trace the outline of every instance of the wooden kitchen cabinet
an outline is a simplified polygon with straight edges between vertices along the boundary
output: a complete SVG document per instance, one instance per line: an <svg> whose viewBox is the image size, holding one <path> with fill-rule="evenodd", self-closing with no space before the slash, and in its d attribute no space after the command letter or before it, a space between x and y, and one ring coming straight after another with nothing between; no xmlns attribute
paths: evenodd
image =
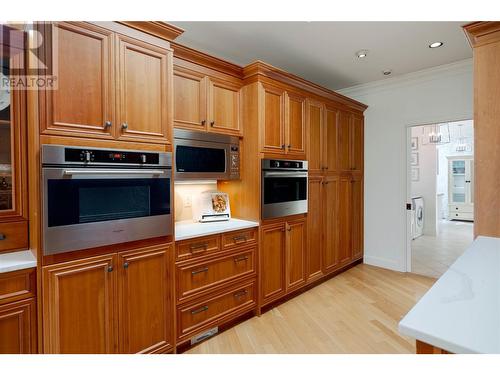
<svg viewBox="0 0 500 375"><path fill-rule="evenodd" d="M286 290L288 292L301 287L306 283L306 262L307 230L306 219L298 219L286 223L287 230L286 243Z"/></svg>
<svg viewBox="0 0 500 375"><path fill-rule="evenodd" d="M45 135L63 135L67 136L165 144L170 144L172 79L172 52L168 42L135 32L129 37L127 27L111 23L67 22L52 22L40 27L44 37L44 53L58 58L57 89L39 90L40 112L40 132Z"/></svg>
<svg viewBox="0 0 500 375"><path fill-rule="evenodd" d="M322 258L324 242L323 239L324 230L323 232L324 211L323 204L324 200L323 191L323 176L310 176L308 180L308 203L307 226L307 248L306 252L307 268L306 276L308 281L312 281L322 276L322 265L323 263Z"/></svg>
<svg viewBox="0 0 500 375"><path fill-rule="evenodd" d="M164 352L173 347L174 333L173 293L172 282L173 251L170 245L161 245L148 248L129 251L118 254L118 292L120 339L120 353L126 354L141 353L155 353Z"/></svg>
<svg viewBox="0 0 500 375"><path fill-rule="evenodd" d="M339 264L344 264L348 262L352 259L352 232L351 234L352 227L352 176L341 176L339 182L338 205L339 203L339 232L338 257Z"/></svg>
<svg viewBox="0 0 500 375"><path fill-rule="evenodd" d="M364 247L364 238L363 213L364 207L363 203L364 199L363 194L363 180L361 175L353 175L351 182L351 218L352 222L351 226L352 240L351 238L352 253L353 261L363 257Z"/></svg>
<svg viewBox="0 0 500 375"><path fill-rule="evenodd" d="M261 269L260 273L261 281L261 303L264 304L277 298L283 296L286 290L285 280L286 254L286 222L278 222L280 223L267 225L261 227L261 248L260 252L261 260Z"/></svg>
<svg viewBox="0 0 500 375"><path fill-rule="evenodd" d="M117 273L115 269L117 265L116 254L102 256L53 265L43 267L43 290L44 354L82 354L115 353L117 349L117 331L116 294Z"/></svg>
<svg viewBox="0 0 500 375"><path fill-rule="evenodd" d="M364 124L363 117L350 113L344 111L340 111L339 116L339 142L340 164L340 169L343 171L355 171L359 172L363 170Z"/></svg>
<svg viewBox="0 0 500 375"><path fill-rule="evenodd" d="M117 133L115 136L120 140L155 142L161 143L170 139L169 104L169 94L172 90L169 86L171 82L171 69L172 51L153 46L141 41L118 34L117 41L119 54L118 59L119 70L117 79L118 87L118 102L119 108L117 112L119 126L115 127Z"/></svg>
<svg viewBox="0 0 500 375"><path fill-rule="evenodd" d="M206 75L206 74L175 65L174 72L174 127L192 130L205 131L240 136L242 132L240 121L240 96L241 84Z"/></svg>
<svg viewBox="0 0 500 375"><path fill-rule="evenodd" d="M325 107L323 141L322 143L324 152L323 163L324 168L326 173L335 173L338 169L338 133L339 111L336 109L327 105Z"/></svg>
<svg viewBox="0 0 500 375"><path fill-rule="evenodd" d="M262 111L261 148L261 152L278 153L284 153L285 151L285 95L285 90L278 87L266 84L261 84L260 95L260 102L263 107L259 109Z"/></svg>
<svg viewBox="0 0 500 375"><path fill-rule="evenodd" d="M292 291L297 289L304 285L306 281L306 257L307 235L307 226L305 217L293 220L276 222L261 226L261 270L260 274L261 280L261 304L264 305L277 299Z"/></svg>
<svg viewBox="0 0 500 375"><path fill-rule="evenodd" d="M322 103L308 100L307 107L307 117L308 139L308 145L307 149L308 153L307 157L308 161L309 174L321 173L324 169L323 159L324 149L323 145L324 131L324 106Z"/></svg>
<svg viewBox="0 0 500 375"><path fill-rule="evenodd" d="M323 233L324 233L323 256L323 272L326 274L336 269L340 263L338 233L339 234L339 181L338 176L329 176L324 178L323 184L324 206Z"/></svg>
<svg viewBox="0 0 500 375"><path fill-rule="evenodd" d="M32 354L36 353L37 342L36 329L36 306L34 298L31 298L26 300L0 305L0 354Z"/></svg>
<svg viewBox="0 0 500 375"><path fill-rule="evenodd" d="M291 156L296 155L300 158L305 157L306 145L306 138L305 134L306 126L306 98L299 94L288 91L285 96L285 133L286 153Z"/></svg>

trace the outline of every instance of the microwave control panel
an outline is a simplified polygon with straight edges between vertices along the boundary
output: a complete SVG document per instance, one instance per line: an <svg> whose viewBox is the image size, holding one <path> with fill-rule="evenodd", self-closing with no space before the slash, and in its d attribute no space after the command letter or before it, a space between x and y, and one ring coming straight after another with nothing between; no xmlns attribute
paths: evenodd
<svg viewBox="0 0 500 375"><path fill-rule="evenodd" d="M231 145L230 148L230 174L232 179L239 179L240 166L239 147L238 145Z"/></svg>

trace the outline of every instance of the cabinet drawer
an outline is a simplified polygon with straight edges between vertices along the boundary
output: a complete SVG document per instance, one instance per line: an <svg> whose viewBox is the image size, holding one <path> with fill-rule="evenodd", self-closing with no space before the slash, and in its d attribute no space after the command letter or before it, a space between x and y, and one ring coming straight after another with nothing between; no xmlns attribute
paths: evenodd
<svg viewBox="0 0 500 375"><path fill-rule="evenodd" d="M222 245L223 249L228 249L236 246L240 246L254 244L257 242L257 228L252 228L250 229L244 230L226 233L222 235Z"/></svg>
<svg viewBox="0 0 500 375"><path fill-rule="evenodd" d="M473 206L471 205L451 205L449 206L450 212L450 214L459 213L473 213Z"/></svg>
<svg viewBox="0 0 500 375"><path fill-rule="evenodd" d="M463 220L472 221L473 219L473 213L461 212L450 212L449 217L450 219Z"/></svg>
<svg viewBox="0 0 500 375"><path fill-rule="evenodd" d="M36 270L33 268L27 269L0 274L0 304L8 303L35 296L36 292Z"/></svg>
<svg viewBox="0 0 500 375"><path fill-rule="evenodd" d="M0 253L2 252L15 250L28 249L28 224L25 220L20 222L16 222L0 223Z"/></svg>
<svg viewBox="0 0 500 375"><path fill-rule="evenodd" d="M255 248L254 248L205 262L198 263L185 266L177 266L178 301L184 299L192 295L233 280L240 277L255 274Z"/></svg>
<svg viewBox="0 0 500 375"><path fill-rule="evenodd" d="M211 325L216 325L221 320L227 318L231 318L236 314L246 310L250 310L256 306L255 283L249 282L229 289L208 299L179 308L177 313L179 337L181 338L197 330L209 327Z"/></svg>
<svg viewBox="0 0 500 375"><path fill-rule="evenodd" d="M198 256L210 254L216 252L220 249L220 236L209 236L205 237L201 237L184 241L180 241L175 244L176 252L176 260L182 260L187 259Z"/></svg>

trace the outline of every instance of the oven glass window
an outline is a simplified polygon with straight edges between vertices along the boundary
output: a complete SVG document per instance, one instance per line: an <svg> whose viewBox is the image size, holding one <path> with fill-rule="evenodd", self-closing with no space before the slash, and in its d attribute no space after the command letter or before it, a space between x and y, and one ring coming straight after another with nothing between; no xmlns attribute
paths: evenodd
<svg viewBox="0 0 500 375"><path fill-rule="evenodd" d="M270 204L294 201L307 200L307 177L264 177L264 204Z"/></svg>
<svg viewBox="0 0 500 375"><path fill-rule="evenodd" d="M48 227L133 218L166 214L170 214L170 179L78 179L72 180L68 179L48 180Z"/></svg>
<svg viewBox="0 0 500 375"><path fill-rule="evenodd" d="M225 172L226 157L224 149L217 149L202 147L197 147L178 145L176 148L176 168L178 172Z"/></svg>

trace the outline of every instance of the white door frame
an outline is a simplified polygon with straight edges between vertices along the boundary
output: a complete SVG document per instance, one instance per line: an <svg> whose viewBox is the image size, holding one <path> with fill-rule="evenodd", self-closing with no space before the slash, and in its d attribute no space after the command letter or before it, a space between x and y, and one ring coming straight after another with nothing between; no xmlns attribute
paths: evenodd
<svg viewBox="0 0 500 375"><path fill-rule="evenodd" d="M414 123L408 123L403 130L404 136L404 142L406 153L406 177L404 183L406 186L406 195L404 205L408 203L412 204L411 199L411 130L413 127L452 122L474 120L469 117L465 118L453 119L441 119L434 121L425 121ZM405 258L406 272L411 272L412 266L411 262L412 258L411 245L412 240L411 235L411 211L406 209L406 245ZM421 146L419 143L419 149Z"/></svg>

